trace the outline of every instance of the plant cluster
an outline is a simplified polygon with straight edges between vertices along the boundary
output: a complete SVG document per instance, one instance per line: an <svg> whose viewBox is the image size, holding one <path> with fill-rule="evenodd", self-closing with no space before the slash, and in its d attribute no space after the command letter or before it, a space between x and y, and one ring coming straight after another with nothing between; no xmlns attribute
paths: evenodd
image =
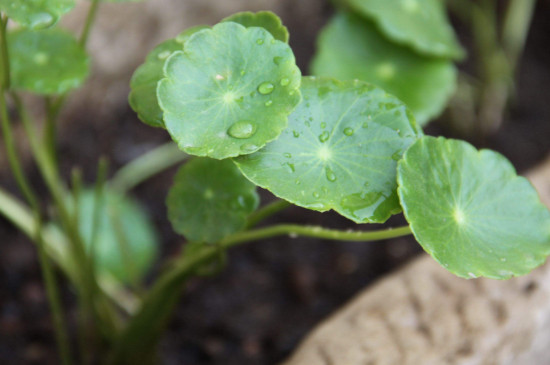
<svg viewBox="0 0 550 365"><path fill-rule="evenodd" d="M280 235L301 235L325 239L366 242L412 234L424 249L450 272L465 278L485 277L503 279L525 274L543 262L550 253L550 213L526 178L518 176L510 163L497 152L476 149L466 142L424 135L421 127L441 112L455 88L456 72L452 62L465 56L447 20L443 3L437 0L382 1L378 0L342 0L344 8L323 31L313 66L314 76L302 76L290 47L288 30L272 12L237 13L212 26L196 26L158 45L136 71L131 82L130 104L144 123L167 131L174 142L156 149L124 167L108 182L106 160L99 161L97 182L85 188L79 169L74 169L70 186L66 186L58 172L55 137L57 117L68 92L83 83L89 71L90 60L84 48L100 1L92 0L87 21L79 38L53 26L75 3L71 0L0 1L2 20L0 27L0 107L4 143L12 170L27 204L0 188L0 212L36 242L55 322L60 355L66 365L73 360L52 263L59 266L75 287L80 306L79 329L84 344L79 352L82 364L102 358L109 364L153 363L155 344L181 294L181 286L192 276L216 272L225 259L225 251L234 245ZM144 276L156 258L157 236L141 207L126 193L133 185L192 156L177 172L167 198L168 216L175 231L188 238L182 255L169 263L147 291L142 288ZM356 223L384 223L390 216L403 212L409 226L375 230L341 231L327 228L286 224L255 228L261 221L291 204L321 212L333 210ZM51 195L53 209L47 209L28 181L17 153L8 106L12 105L24 127L38 167ZM44 96L46 121L42 135L20 96L23 91ZM257 186L268 190L281 199L260 208ZM8 31L8 21L14 21L19 25Z"/></svg>

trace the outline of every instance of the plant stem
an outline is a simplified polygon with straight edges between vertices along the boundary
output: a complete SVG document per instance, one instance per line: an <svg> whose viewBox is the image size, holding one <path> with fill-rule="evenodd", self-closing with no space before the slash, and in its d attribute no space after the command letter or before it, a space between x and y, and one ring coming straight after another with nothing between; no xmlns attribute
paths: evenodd
<svg viewBox="0 0 550 365"><path fill-rule="evenodd" d="M248 219L247 225L247 229L254 227L262 221L267 218L285 209L292 204L282 199L279 199L266 205L250 215Z"/></svg>
<svg viewBox="0 0 550 365"><path fill-rule="evenodd" d="M54 109L53 102L51 97L47 96L45 99L45 108L46 120L43 139L43 142L46 147L47 151L50 153L50 157L57 171L57 155L56 148L57 144L56 141L57 127L56 123L57 113Z"/></svg>
<svg viewBox="0 0 550 365"><path fill-rule="evenodd" d="M0 80L5 90L9 89L11 84L10 79L10 65L9 61L7 44L6 33L8 21L7 15L0 18L0 57L1 75Z"/></svg>
<svg viewBox="0 0 550 365"><path fill-rule="evenodd" d="M79 42L82 47L86 47L85 46L87 43L91 29L96 17L98 8L101 1L99 0L92 0L87 16L83 30L80 37Z"/></svg>
<svg viewBox="0 0 550 365"><path fill-rule="evenodd" d="M69 341L58 288L54 272L49 259L46 254L42 233L42 217L40 204L25 175L16 149L5 95L9 84L9 61L6 40L7 17L1 20L0 29L0 40L2 52L0 56L3 72L2 83L0 86L0 113L2 120L2 129L9 163L17 183L26 199L33 209L34 217L34 228L32 234L33 240L36 242L38 250L38 256L45 285L49 304L51 309L54 325L54 331L58 348L59 354L62 364L69 365L72 363Z"/></svg>
<svg viewBox="0 0 550 365"><path fill-rule="evenodd" d="M144 300L140 309L131 320L126 328L119 337L107 364L114 365L141 363L147 363L148 357L152 356L153 348L178 300L181 294L181 287L185 282L196 270L219 254L219 248L226 249L246 242L283 235L297 235L334 240L359 241L373 241L407 235L411 233L409 226L376 231L362 232L344 231L290 224L283 224L257 230L237 233L226 238L217 245L208 245L201 251L189 258L184 256L179 258L155 283Z"/></svg>
<svg viewBox="0 0 550 365"><path fill-rule="evenodd" d="M176 144L172 142L168 142L138 157L119 169L109 183L110 188L117 192L124 193L136 186L147 179L185 160L189 156L179 150Z"/></svg>
<svg viewBox="0 0 550 365"><path fill-rule="evenodd" d="M507 55L512 70L515 70L520 56L523 51L535 8L536 0L509 0L509 2L504 21L502 35L502 39L503 47Z"/></svg>

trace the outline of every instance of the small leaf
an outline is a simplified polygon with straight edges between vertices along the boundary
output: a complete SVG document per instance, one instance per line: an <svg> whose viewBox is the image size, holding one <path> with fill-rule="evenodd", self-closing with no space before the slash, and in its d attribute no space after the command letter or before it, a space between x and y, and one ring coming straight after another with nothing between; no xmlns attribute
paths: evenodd
<svg viewBox="0 0 550 365"><path fill-rule="evenodd" d="M341 13L335 16L322 32L318 41L318 52L315 57L312 66L313 74L321 76L330 76L342 79L358 79L372 83L395 95L404 102L413 112L418 123L422 125L440 114L454 91L456 82L456 70L451 61L422 57L404 47L392 43L381 37L371 24L352 15Z"/></svg>
<svg viewBox="0 0 550 365"><path fill-rule="evenodd" d="M403 152L416 138L417 133L414 120L407 109L399 100L380 89L360 81L341 82L330 79L304 78L302 82L303 101L289 118L289 126L278 139L254 154L234 159L245 176L258 185L269 190L279 197L306 208L321 211L332 209L357 223L374 222L384 222L390 215L400 211L396 190L396 165Z"/></svg>
<svg viewBox="0 0 550 365"><path fill-rule="evenodd" d="M132 78L130 85L131 91L129 95L129 102L132 108L143 122L153 127L158 127L165 128L162 111L158 103L157 94L157 87L158 83L164 76L163 68L166 61L173 52L183 50L185 41L193 34L200 30L207 28L206 26L197 26L186 30L175 38L166 41L158 45L150 52L145 61L135 72Z"/></svg>
<svg viewBox="0 0 550 365"><path fill-rule="evenodd" d="M388 38L397 43L407 46L424 55L455 59L462 59L465 53L457 40L452 27L447 18L445 11L445 2L440 0L344 0L348 5L359 14L373 21L381 32Z"/></svg>
<svg viewBox="0 0 550 365"><path fill-rule="evenodd" d="M174 184L170 190L167 198L168 216L175 231L185 236L190 240L210 243L214 243L228 235L243 229L246 223L247 216L257 208L259 200L255 186L246 179L242 175L234 164L228 160L219 161L206 158L198 158L192 160L180 168L175 178Z"/></svg>
<svg viewBox="0 0 550 365"><path fill-rule="evenodd" d="M288 29L283 25L281 19L273 13L269 11L262 11L255 13L246 11L234 14L222 20L224 22L233 22L238 23L247 28L252 27L262 27L271 33L274 38L283 42L288 43L289 37Z"/></svg>
<svg viewBox="0 0 550 365"><path fill-rule="evenodd" d="M46 28L55 24L62 15L70 11L75 5L75 0L0 0L0 11L4 12L9 17L24 27L34 29Z"/></svg>
<svg viewBox="0 0 550 365"><path fill-rule="evenodd" d="M288 116L300 101L300 73L290 47L285 43L274 39L268 31L257 27L245 28L238 23L225 22L196 33L185 43L185 51L174 53L165 64L165 78L159 82L157 93L167 129L182 150L192 155L205 156L221 159L254 152L277 137L288 124Z"/></svg>
<svg viewBox="0 0 550 365"><path fill-rule="evenodd" d="M95 264L99 273L106 272L125 283L130 283L143 277L151 267L158 254L158 240L155 230L144 211L138 203L131 199L107 190L101 199L98 228L95 244ZM78 203L80 232L88 249L91 244L95 208L96 204L95 194L94 190L84 190L79 197Z"/></svg>
<svg viewBox="0 0 550 365"><path fill-rule="evenodd" d="M89 72L89 60L86 53L70 33L57 29L50 29L41 31L20 30L8 34L8 42L12 83L13 88L29 91L39 94L61 94L82 84Z"/></svg>
<svg viewBox="0 0 550 365"><path fill-rule="evenodd" d="M540 202L537 192L525 178L517 176L513 167L501 154L488 150L478 151L466 142L441 138L424 137L411 146L398 165L399 196L406 217L418 242L437 261L454 274L465 278L483 276L491 278L502 279L525 274L542 263L550 253L550 211Z"/></svg>

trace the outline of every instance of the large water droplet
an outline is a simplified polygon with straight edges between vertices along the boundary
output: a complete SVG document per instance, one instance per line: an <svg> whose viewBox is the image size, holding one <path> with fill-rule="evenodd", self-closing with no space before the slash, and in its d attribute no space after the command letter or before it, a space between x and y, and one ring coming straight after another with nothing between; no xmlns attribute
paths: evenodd
<svg viewBox="0 0 550 365"><path fill-rule="evenodd" d="M326 167L325 169L326 177L329 181L333 182L337 180L337 178L336 176L330 167Z"/></svg>
<svg viewBox="0 0 550 365"><path fill-rule="evenodd" d="M250 153L256 151L258 148L258 146L254 144L249 143L245 143L247 144L244 144L240 147L241 151L245 152L246 153Z"/></svg>
<svg viewBox="0 0 550 365"><path fill-rule="evenodd" d="M348 127L344 129L343 133L347 136L352 136L354 134L354 130L352 128Z"/></svg>
<svg viewBox="0 0 550 365"><path fill-rule="evenodd" d="M259 45L263 45L264 43L264 39L259 38L259 39L256 40L256 43Z"/></svg>
<svg viewBox="0 0 550 365"><path fill-rule="evenodd" d="M52 14L45 12L40 12L42 13L37 13L32 15L29 20L30 20L31 27L35 28L42 28L50 26L55 22L55 18Z"/></svg>
<svg viewBox="0 0 550 365"><path fill-rule="evenodd" d="M250 138L256 131L256 125L249 121L245 120L242 120L235 123L229 128L227 132L230 136L234 138L243 139Z"/></svg>
<svg viewBox="0 0 550 365"><path fill-rule="evenodd" d="M272 83L268 82L264 82L258 86L258 92L264 95L266 95L272 93L274 89L274 85Z"/></svg>
<svg viewBox="0 0 550 365"><path fill-rule="evenodd" d="M290 82L291 81L287 78L283 78L280 82L280 85L283 86L288 86Z"/></svg>
<svg viewBox="0 0 550 365"><path fill-rule="evenodd" d="M322 132L319 136L319 141L323 143L327 141L328 140L330 136L328 131L326 131Z"/></svg>

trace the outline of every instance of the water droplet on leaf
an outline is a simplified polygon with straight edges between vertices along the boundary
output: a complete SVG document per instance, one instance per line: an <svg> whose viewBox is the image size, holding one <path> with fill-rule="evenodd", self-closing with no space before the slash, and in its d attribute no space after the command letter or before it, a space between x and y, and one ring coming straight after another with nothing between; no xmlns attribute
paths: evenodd
<svg viewBox="0 0 550 365"><path fill-rule="evenodd" d="M250 138L256 131L256 125L251 122L246 120L242 120L235 123L229 128L227 132L229 136L234 138L243 139Z"/></svg>
<svg viewBox="0 0 550 365"><path fill-rule="evenodd" d="M273 101L272 100L268 100L265 104L266 107L268 107L272 105L273 103Z"/></svg>
<svg viewBox="0 0 550 365"><path fill-rule="evenodd" d="M168 58L170 56L171 52L169 51L164 51L160 53L157 56L158 59L160 60L164 60Z"/></svg>
<svg viewBox="0 0 550 365"><path fill-rule="evenodd" d="M348 127L349 128L345 128L343 132L346 136L352 136L354 134L354 130L352 128Z"/></svg>
<svg viewBox="0 0 550 365"><path fill-rule="evenodd" d="M282 57L277 56L273 58L273 62L277 65L279 65L282 60Z"/></svg>
<svg viewBox="0 0 550 365"><path fill-rule="evenodd" d="M327 141L328 140L330 136L328 131L324 131L323 133L319 135L319 141L323 143Z"/></svg>
<svg viewBox="0 0 550 365"><path fill-rule="evenodd" d="M311 194L315 197L313 198L319 198L320 196L321 195L317 192L313 192L313 194Z"/></svg>
<svg viewBox="0 0 550 365"><path fill-rule="evenodd" d="M264 40L260 38L261 39L257 39L256 42L258 45L262 45L264 44Z"/></svg>
<svg viewBox="0 0 550 365"><path fill-rule="evenodd" d="M287 78L283 78L280 82L280 85L283 86L288 86L290 82L291 81Z"/></svg>
<svg viewBox="0 0 550 365"><path fill-rule="evenodd" d="M325 169L326 177L329 181L333 182L337 180L337 178L336 176L330 167L326 167Z"/></svg>
<svg viewBox="0 0 550 365"><path fill-rule="evenodd" d="M273 84L268 82L264 82L258 86L258 92L264 95L266 95L272 93L274 89L274 85Z"/></svg>
<svg viewBox="0 0 550 365"><path fill-rule="evenodd" d="M240 147L241 151L242 151L246 153L250 153L256 151L258 148L258 146L254 144L246 143L248 144L244 144Z"/></svg>

